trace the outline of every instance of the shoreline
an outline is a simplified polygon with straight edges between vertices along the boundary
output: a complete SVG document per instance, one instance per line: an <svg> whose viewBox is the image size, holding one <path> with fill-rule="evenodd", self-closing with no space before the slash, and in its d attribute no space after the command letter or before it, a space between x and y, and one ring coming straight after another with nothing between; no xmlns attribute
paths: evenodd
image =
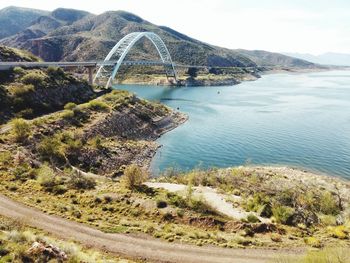
<svg viewBox="0 0 350 263"><path fill-rule="evenodd" d="M156 145L156 148L150 153L149 158L145 159L143 163L147 171L149 171L153 178L154 174L151 168L151 163L157 152L163 145L159 144L157 141L161 136L177 128L181 125L188 121L189 117L188 115L181 112L176 111L172 108L173 113L172 116L168 116L173 120L172 125L171 125L160 132L157 136L157 137L152 140Z"/></svg>
<svg viewBox="0 0 350 263"><path fill-rule="evenodd" d="M199 75L195 78L180 79L176 85L167 81L166 77L159 77L159 74L152 77L154 78L140 79L127 78L116 84L117 85L151 85L160 86L179 87L216 86L234 86L242 83L248 81L255 81L261 78L265 75L276 74L297 74L318 72L337 71L349 71L350 67L321 66L318 68L292 68L294 67L286 68L265 69L255 72L247 72L236 75L219 75L211 76L208 74L203 75Z"/></svg>

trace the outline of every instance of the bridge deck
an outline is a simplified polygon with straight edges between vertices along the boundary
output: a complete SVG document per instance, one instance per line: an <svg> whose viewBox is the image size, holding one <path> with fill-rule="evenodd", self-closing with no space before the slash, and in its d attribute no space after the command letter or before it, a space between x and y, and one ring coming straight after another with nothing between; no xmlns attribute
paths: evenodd
<svg viewBox="0 0 350 263"><path fill-rule="evenodd" d="M109 60L111 61L91 61L83 62L85 61L79 62L0 62L0 70L8 70L15 67L32 68L43 68L52 66L59 67L63 67L67 68L72 67L88 67L109 66L113 66L118 63L116 62L118 61ZM169 65L160 61L125 61L121 64L126 65L149 65L154 66L158 65L160 66Z"/></svg>

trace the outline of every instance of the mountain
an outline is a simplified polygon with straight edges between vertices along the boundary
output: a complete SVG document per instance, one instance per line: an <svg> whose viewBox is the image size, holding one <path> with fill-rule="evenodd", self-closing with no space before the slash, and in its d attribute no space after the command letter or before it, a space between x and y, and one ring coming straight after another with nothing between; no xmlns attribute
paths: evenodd
<svg viewBox="0 0 350 263"><path fill-rule="evenodd" d="M284 54L295 57L296 58L307 60L311 62L326 65L346 66L350 66L350 54L340 53L328 52L320 55L316 55L301 53L284 53Z"/></svg>
<svg viewBox="0 0 350 263"><path fill-rule="evenodd" d="M157 26L132 13L121 11L109 11L99 15L90 14L84 11L61 8L37 18L27 27L21 31L0 40L0 44L27 50L47 61L69 61L103 59L114 45L126 34L137 31L151 31L159 35L166 44L174 61L180 64L231 67L247 67L270 66L311 68L317 66L312 63L302 60L275 53L264 51L233 50L211 45L192 38L165 26ZM149 59L154 60L158 59L158 54L149 40L143 38L128 54L127 59Z"/></svg>
<svg viewBox="0 0 350 263"><path fill-rule="evenodd" d="M9 36L13 35L21 31L30 26L33 21L39 17L50 13L47 11L25 8L11 6L0 10L0 39Z"/></svg>

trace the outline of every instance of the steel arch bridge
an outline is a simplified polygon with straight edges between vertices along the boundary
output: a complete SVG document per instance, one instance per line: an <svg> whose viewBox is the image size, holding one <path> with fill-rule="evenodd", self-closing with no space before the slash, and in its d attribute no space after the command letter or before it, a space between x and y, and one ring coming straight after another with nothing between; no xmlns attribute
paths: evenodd
<svg viewBox="0 0 350 263"><path fill-rule="evenodd" d="M145 37L151 41L157 50L159 54L162 61L161 63L164 67L167 78L174 78L175 82L177 81L177 74L174 67L170 54L165 44L160 37L156 34L152 32L134 32L125 36L113 47L104 60L104 62L110 61L112 57L116 56L117 58L116 62L111 70L111 66L105 65L101 65L98 70L94 78L93 82L99 83L99 80L108 78L106 88L110 87L120 67L123 63L125 57L133 46L142 38ZM147 62L144 63L147 65Z"/></svg>

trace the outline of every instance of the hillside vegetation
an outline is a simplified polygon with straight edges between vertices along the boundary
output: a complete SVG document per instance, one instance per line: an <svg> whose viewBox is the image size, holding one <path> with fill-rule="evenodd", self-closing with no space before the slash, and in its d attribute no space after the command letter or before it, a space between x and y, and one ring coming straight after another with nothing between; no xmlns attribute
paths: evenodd
<svg viewBox="0 0 350 263"><path fill-rule="evenodd" d="M67 262L71 263L76 262L97 263L118 262L128 263L133 261L110 256L98 251L84 248L77 244L66 240L65 241L54 238L39 230L26 226L25 223L13 220L0 216L0 262L25 262L29 263L34 262Z"/></svg>
<svg viewBox="0 0 350 263"><path fill-rule="evenodd" d="M69 102L81 103L89 100L97 96L93 91L91 86L84 81L79 80L72 75L64 72L62 69L52 67L45 69L25 69L17 67L7 71L0 71L0 124L5 122L14 117L32 118L40 115L62 109L65 104ZM0 57L2 61L38 61L38 58L26 51L0 46Z"/></svg>

